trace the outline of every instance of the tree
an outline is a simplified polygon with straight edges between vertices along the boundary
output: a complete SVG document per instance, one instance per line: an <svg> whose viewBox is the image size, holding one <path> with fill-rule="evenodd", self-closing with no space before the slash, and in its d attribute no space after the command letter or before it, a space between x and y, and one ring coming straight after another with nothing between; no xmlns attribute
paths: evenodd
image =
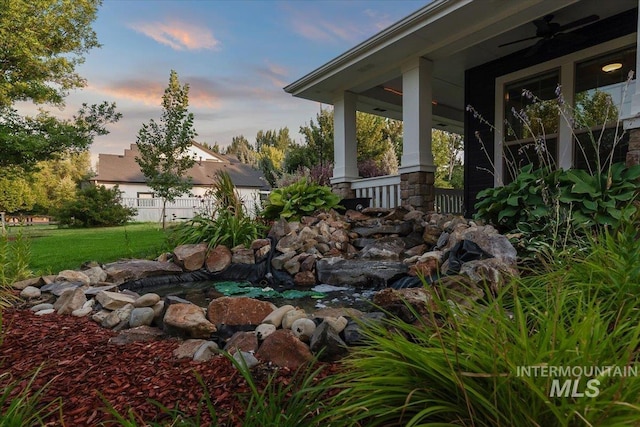
<svg viewBox="0 0 640 427"><path fill-rule="evenodd" d="M72 200L65 202L55 213L56 218L58 219L61 225L67 225L73 227L98 227L122 225L128 222L136 214L135 209L123 206L120 202L122 192L116 187L109 189L103 186L96 186L92 185L82 189L78 189L76 197Z"/></svg>
<svg viewBox="0 0 640 427"><path fill-rule="evenodd" d="M432 151L434 158L434 162L437 168L435 175L435 186L442 188L462 188L463 184L463 168L460 155L463 149L463 140L461 135L435 129L432 132Z"/></svg>
<svg viewBox="0 0 640 427"><path fill-rule="evenodd" d="M99 105L90 105L84 104L77 114L70 120L60 120L43 111L35 117L22 117L13 109L9 107L0 108L0 167L7 167L12 166L21 168L27 171L34 169L37 162L61 157L70 152L80 152L88 149L96 136L108 134L105 124L117 122L121 118L121 114L116 112L114 103L104 102Z"/></svg>
<svg viewBox="0 0 640 427"><path fill-rule="evenodd" d="M96 17L101 0L0 0L0 107L9 107L16 101L29 101L62 105L64 98L70 89L84 86L86 81L75 72L76 66L84 61L83 55L93 48L100 46L91 26Z"/></svg>
<svg viewBox="0 0 640 427"><path fill-rule="evenodd" d="M226 148L225 154L230 155L234 155L238 158L240 162L248 165L255 166L257 162L257 157L255 152L246 138L242 135L232 138L232 143Z"/></svg>
<svg viewBox="0 0 640 427"><path fill-rule="evenodd" d="M176 72L172 70L170 74L169 84L164 93L162 102L163 110L159 124L152 119L139 130L137 138L137 145L141 155L136 157L136 161L140 166L148 184L163 200L162 219L163 229L165 226L165 219L166 203L187 192L193 186L190 177L185 177L186 171L195 165L195 160L189 151L193 139L197 135L193 127L193 114L188 112L188 85L181 86Z"/></svg>
<svg viewBox="0 0 640 427"><path fill-rule="evenodd" d="M38 104L64 105L64 98L71 89L83 87L86 81L76 73L75 68L84 61L84 55L91 49L99 46L96 35L91 26L96 17L101 0L0 0L0 167L16 167L28 170L33 169L37 162L63 155L69 151L81 151L87 149L95 136L106 134L105 124L117 121L121 115L115 112L115 104L106 103L90 106L84 105L72 120L60 120L43 111L35 117L23 117L12 107L16 101L28 101Z"/></svg>

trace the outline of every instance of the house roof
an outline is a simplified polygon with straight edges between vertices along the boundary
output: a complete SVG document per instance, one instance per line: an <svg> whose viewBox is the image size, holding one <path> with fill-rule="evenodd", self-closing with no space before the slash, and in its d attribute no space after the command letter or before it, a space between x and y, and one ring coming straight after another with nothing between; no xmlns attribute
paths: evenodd
<svg viewBox="0 0 640 427"><path fill-rule="evenodd" d="M461 131L464 118L464 75L466 70L516 52L533 44L535 40L503 46L501 44L536 35L536 28L531 22L548 14L554 14L554 22L565 24L594 13L603 19L638 6L637 0L618 0L614 1L587 0L434 0L420 9L285 87L285 91L295 96L332 105L336 96L345 91L357 93L357 110L399 119L402 119L402 69L404 64L418 56L433 61L433 77L432 81L434 125L446 130Z"/></svg>
<svg viewBox="0 0 640 427"><path fill-rule="evenodd" d="M194 186L210 186L218 171L226 171L236 187L268 189L269 187L261 172L248 165L241 163L234 157L215 153L196 143L197 148L208 151L217 160L203 160L198 162L185 174L192 178ZM94 180L98 183L130 183L145 184L146 180L135 158L139 152L136 145L132 144L130 148L125 150L124 155L104 154L99 154L98 167L98 173Z"/></svg>

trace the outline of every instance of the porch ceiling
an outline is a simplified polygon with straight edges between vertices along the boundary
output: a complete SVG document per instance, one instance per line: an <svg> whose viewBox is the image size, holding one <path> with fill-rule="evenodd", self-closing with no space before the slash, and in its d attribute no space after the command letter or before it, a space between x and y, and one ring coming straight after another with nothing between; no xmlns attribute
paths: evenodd
<svg viewBox="0 0 640 427"><path fill-rule="evenodd" d="M332 105L341 92L348 91L358 94L357 110L398 119L402 119L402 65L419 55L434 62L432 79L434 126L447 130L461 133L463 129L464 111L464 74L466 70L529 47L537 41L532 40L503 47L498 45L534 35L537 29L531 22L548 14L554 14L553 22L564 24L594 14L603 19L638 6L638 0L475 0L435 0L416 12L289 85L283 89L294 96Z"/></svg>

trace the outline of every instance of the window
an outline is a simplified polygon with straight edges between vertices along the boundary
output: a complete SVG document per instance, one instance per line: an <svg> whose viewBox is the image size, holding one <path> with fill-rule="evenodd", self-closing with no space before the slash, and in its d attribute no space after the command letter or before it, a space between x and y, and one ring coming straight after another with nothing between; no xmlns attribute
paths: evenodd
<svg viewBox="0 0 640 427"><path fill-rule="evenodd" d="M555 164L557 156L557 138L559 122L556 100L556 92L559 82L559 70L555 70L543 74L507 84L504 89L504 138L505 144L503 164L503 179L505 183L512 181L522 166L532 162L537 167L550 163Z"/></svg>
<svg viewBox="0 0 640 427"><path fill-rule="evenodd" d="M607 157L613 152L613 162L623 161L627 150L628 136L622 137L621 128L616 129L618 119L629 115L632 95L635 91L635 79L627 83L628 73L636 67L636 48L627 48L577 63L575 67L575 113L574 157L573 162L574 167L595 171L599 162L601 167L605 166Z"/></svg>

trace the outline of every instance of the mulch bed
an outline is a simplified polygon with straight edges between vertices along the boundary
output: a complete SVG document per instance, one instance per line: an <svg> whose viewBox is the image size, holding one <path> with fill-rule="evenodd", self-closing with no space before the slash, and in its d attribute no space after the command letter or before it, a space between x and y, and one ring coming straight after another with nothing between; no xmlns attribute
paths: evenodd
<svg viewBox="0 0 640 427"><path fill-rule="evenodd" d="M41 401L43 405L60 398L63 408L47 420L47 426L88 426L113 421L113 416L106 411L103 399L126 418L129 408L140 416L139 425L145 425L141 420L160 422L171 420L150 399L170 408L177 408L188 416L196 416L203 394L202 385L198 383L195 373L199 374L208 390L218 415L218 425L241 425L245 405L248 400L249 387L241 374L226 358L219 356L207 362L198 363L187 359L176 359L172 353L180 342L176 339L118 345L107 342L117 333L100 327L90 319L56 315L37 316L27 310L8 309L3 312L4 340L0 348L0 388L4 388L9 382L21 381L14 393L21 391L32 378L37 368L42 367L32 385L32 390L44 389ZM265 385L269 374L276 374L278 382L288 382L293 376L293 372L286 369L265 368L252 371L258 385ZM337 372L337 365L327 365L323 372L323 376ZM203 424L209 423L208 412L204 406L200 411Z"/></svg>

